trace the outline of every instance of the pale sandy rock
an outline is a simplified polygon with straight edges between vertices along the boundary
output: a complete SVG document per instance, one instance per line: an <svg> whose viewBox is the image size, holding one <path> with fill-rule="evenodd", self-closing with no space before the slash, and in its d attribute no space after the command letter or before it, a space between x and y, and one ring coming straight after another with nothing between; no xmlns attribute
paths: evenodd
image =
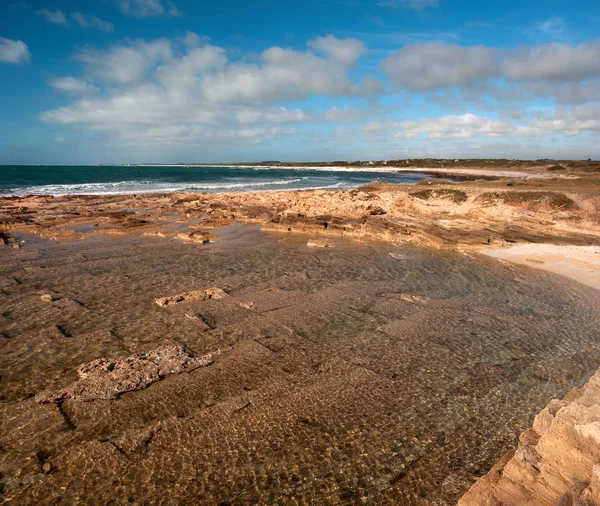
<svg viewBox="0 0 600 506"><path fill-rule="evenodd" d="M329 240L322 238L318 239L312 239L307 242L307 247L324 248L333 248L335 247L335 243Z"/></svg>
<svg viewBox="0 0 600 506"><path fill-rule="evenodd" d="M40 403L59 402L69 399L80 401L89 401L97 399L115 399L122 393L142 389L170 374L175 374L212 364L216 355L221 352L210 353L200 357L196 357L180 346L165 346L149 352L136 354L120 359L100 358L78 367L78 380L72 384L56 392L43 391L37 394L35 400Z"/></svg>
<svg viewBox="0 0 600 506"><path fill-rule="evenodd" d="M167 230L159 230L157 231L152 231L144 232L144 236L163 238L175 236L176 232L175 231Z"/></svg>
<svg viewBox="0 0 600 506"><path fill-rule="evenodd" d="M459 501L459 506L535 506L574 505L585 506L600 505L600 414L600 371L598 371L582 389L574 389L562 401L554 400L536 417L532 428L522 434L517 449L511 458L505 459L477 482L472 487Z"/></svg>
<svg viewBox="0 0 600 506"><path fill-rule="evenodd" d="M406 302L413 303L424 303L428 301L429 299L428 297L412 294L398 294L398 298Z"/></svg>
<svg viewBox="0 0 600 506"><path fill-rule="evenodd" d="M208 243L212 243L220 241L219 237L209 233L199 231L195 231L188 234L186 233L177 233L176 238L185 242L193 242L205 244Z"/></svg>
<svg viewBox="0 0 600 506"><path fill-rule="evenodd" d="M156 299L156 304L162 307L170 305L173 305L184 302L191 302L212 299L219 300L228 297L228 294L218 287L212 287L206 289L187 292L172 296Z"/></svg>

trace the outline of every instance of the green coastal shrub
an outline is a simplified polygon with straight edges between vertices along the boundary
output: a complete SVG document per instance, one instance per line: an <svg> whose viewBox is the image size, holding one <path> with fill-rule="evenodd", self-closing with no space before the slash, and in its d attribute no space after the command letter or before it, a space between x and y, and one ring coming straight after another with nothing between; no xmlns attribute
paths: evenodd
<svg viewBox="0 0 600 506"><path fill-rule="evenodd" d="M455 203L462 203L467 200L467 196L465 192L460 190L448 189L424 189L426 190L421 190L411 193L410 196L423 200L440 199L444 199L449 200Z"/></svg>
<svg viewBox="0 0 600 506"><path fill-rule="evenodd" d="M579 208L575 201L566 195L561 193L544 191L508 191L504 192L490 192L482 194L479 200L485 202L500 202L507 205L518 206L527 205L529 209L533 210L540 207L545 206L558 210L576 210Z"/></svg>

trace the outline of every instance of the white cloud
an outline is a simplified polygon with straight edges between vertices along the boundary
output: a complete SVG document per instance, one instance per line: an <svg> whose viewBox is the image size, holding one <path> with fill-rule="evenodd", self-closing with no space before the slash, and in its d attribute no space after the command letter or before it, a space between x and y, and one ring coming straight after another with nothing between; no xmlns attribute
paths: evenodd
<svg viewBox="0 0 600 506"><path fill-rule="evenodd" d="M250 108L237 110L234 114L236 119L239 124L243 125L261 123L297 123L306 121L309 119L309 115L304 111L299 109L289 110L283 107L271 108L261 110Z"/></svg>
<svg viewBox="0 0 600 506"><path fill-rule="evenodd" d="M71 14L71 18L82 28L92 28L96 29L100 31L111 32L115 29L111 22L103 20L91 14L84 14L80 12L75 12Z"/></svg>
<svg viewBox="0 0 600 506"><path fill-rule="evenodd" d="M582 106L567 107L559 108L554 115L540 115L528 124L519 127L515 129L515 135L529 137L555 135L574 136L584 132L600 132L600 101Z"/></svg>
<svg viewBox="0 0 600 506"><path fill-rule="evenodd" d="M534 26L534 30L546 36L550 37L559 38L563 36L564 30L564 19L560 17L554 16L544 21L539 23Z"/></svg>
<svg viewBox="0 0 600 506"><path fill-rule="evenodd" d="M65 14L59 10L53 11L47 9L43 8L36 12L46 18L49 22L63 26L68 28L69 24Z"/></svg>
<svg viewBox="0 0 600 506"><path fill-rule="evenodd" d="M49 84L59 91L84 96L63 107L41 113L44 122L60 124L79 124L88 129L105 132L124 141L136 139L146 141L155 136L155 142L179 142L199 136L204 140L210 137L258 142L278 136L290 134L295 129L279 126L303 123L316 117L302 109L282 107L284 101L306 99L312 95L351 96L372 93L377 86L375 81L354 82L349 72L366 49L361 42L351 39L340 39L330 36L309 41L305 52L272 46L256 56L254 63L229 60L223 48L211 45L206 40L190 32L185 37L173 40L161 39L150 41L136 40L113 46L104 51L88 48L74 56L83 65L84 77L62 77L51 80Z"/></svg>
<svg viewBox="0 0 600 506"><path fill-rule="evenodd" d="M509 118L497 119L470 113L459 115L451 115L429 118L422 118L392 122L369 122L361 127L362 131L367 134L374 134L406 140L415 140L421 137L430 140L449 140L497 138L508 138L506 139L541 137L556 135L567 137L587 132L600 132L600 102L588 107L561 108L552 114L540 114L530 120L520 115L515 122Z"/></svg>
<svg viewBox="0 0 600 506"><path fill-rule="evenodd" d="M547 81L576 81L600 75L600 39L591 42L574 46L556 43L534 46L526 46L510 52L505 59L502 66L502 75L511 80L526 81L542 80Z"/></svg>
<svg viewBox="0 0 600 506"><path fill-rule="evenodd" d="M135 17L151 17L164 15L173 16L179 16L181 13L173 3L168 0L116 0L120 9L124 14Z"/></svg>
<svg viewBox="0 0 600 506"><path fill-rule="evenodd" d="M469 86L495 79L502 79L507 82L560 83L579 82L589 79L600 77L600 39L574 46L568 44L554 43L535 46L524 46L510 50L501 50L479 46L461 46L454 44L431 43L407 45L381 61L381 65L385 73L398 88L416 91L431 91L452 88L458 86Z"/></svg>
<svg viewBox="0 0 600 506"><path fill-rule="evenodd" d="M101 81L122 84L134 83L145 77L149 71L156 68L159 63L171 60L172 50L171 42L165 39L159 39L151 42L135 41L127 45L112 46L108 51L100 51L92 49L87 49L75 55L75 59L83 63L86 71L89 76Z"/></svg>
<svg viewBox="0 0 600 506"><path fill-rule="evenodd" d="M31 55L27 46L22 40L12 40L4 37L0 37L0 63L18 64L29 63L31 59Z"/></svg>
<svg viewBox="0 0 600 506"><path fill-rule="evenodd" d="M504 120L498 120L466 113L458 116L452 115L435 118L429 118L399 122L402 131L399 137L414 138L424 133L429 139L442 138L469 138L474 136L497 137L510 134L512 130L511 124Z"/></svg>
<svg viewBox="0 0 600 506"><path fill-rule="evenodd" d="M358 121L364 118L367 111L353 108L345 106L341 108L336 107L332 107L326 110L323 114L323 120L336 123L349 123Z"/></svg>
<svg viewBox="0 0 600 506"><path fill-rule="evenodd" d="M374 81L365 80L357 84L349 77L349 71L364 51L362 43L353 39L337 39L334 35L309 41L307 45L325 53L324 58L311 51L298 51L274 46L260 54L258 64L235 62L230 64L222 71L216 74L205 76L203 87L207 99L218 102L271 102L302 99L312 94L319 95L349 95L353 96L372 93L380 89Z"/></svg>
<svg viewBox="0 0 600 506"><path fill-rule="evenodd" d="M428 91L463 85L469 83L488 79L496 74L498 64L494 50L481 46L475 46L465 47L454 44L428 43L408 45L382 60L381 64L385 73L398 87L421 91Z"/></svg>
<svg viewBox="0 0 600 506"><path fill-rule="evenodd" d="M70 94L87 94L99 91L96 87L91 85L82 79L71 77L56 77L49 80L48 83L53 89Z"/></svg>
<svg viewBox="0 0 600 506"><path fill-rule="evenodd" d="M330 34L324 37L318 37L308 42L308 46L317 52L323 52L332 59L350 65L354 64L358 59L362 55L366 52L366 47L363 42L355 39L340 39Z"/></svg>
<svg viewBox="0 0 600 506"><path fill-rule="evenodd" d="M359 150L359 142L398 150L398 146L446 146L450 150L478 143L482 146L495 142L529 143L531 150L536 139L551 146L557 139L582 134L585 140L600 135L600 106L589 108L592 102L600 103L600 76L595 70L596 41L577 46L550 44L508 50L440 43L407 45L381 62L383 70L402 93L402 101L375 102L382 96L382 82L366 75L364 69L355 70L368 49L361 41L328 35L308 41L304 50L273 46L257 54L231 53L190 31L173 39L129 40L104 49L85 48L74 57L83 66L81 75L52 78L48 85L68 96L66 105L41 113L42 121L60 125L76 125L78 130L93 131L95 137L109 139L113 146L151 146L153 150L176 148L229 152L231 146L249 146L291 134L308 143L307 124L315 139L329 131L346 139L348 149ZM533 108L532 98L534 96L578 98L582 106ZM430 117L410 116L435 99L438 112ZM336 107L322 108L323 97L332 98ZM420 97L414 105L412 97Z"/></svg>
<svg viewBox="0 0 600 506"><path fill-rule="evenodd" d="M378 5L386 7L407 7L411 9L419 11L429 7L437 6L440 2L437 0L379 0Z"/></svg>
<svg viewBox="0 0 600 506"><path fill-rule="evenodd" d="M216 75L207 75L204 80L204 91L208 99L217 102L268 102L301 99L311 94L324 95L344 95L359 94L360 86L355 84L347 74L348 68L344 63L326 58L321 58L310 52L302 52L273 46L260 55L261 64L233 63Z"/></svg>

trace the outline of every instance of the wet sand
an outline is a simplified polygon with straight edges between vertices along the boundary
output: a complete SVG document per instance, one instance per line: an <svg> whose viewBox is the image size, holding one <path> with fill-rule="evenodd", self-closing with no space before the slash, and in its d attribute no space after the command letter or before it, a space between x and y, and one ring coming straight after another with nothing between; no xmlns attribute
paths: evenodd
<svg viewBox="0 0 600 506"><path fill-rule="evenodd" d="M595 339L600 312L597 291L552 274L445 251L437 252L411 246L328 238L331 247L308 248L306 236L260 232L260 226L235 224L214 230L219 242L183 242L175 236L143 236L148 226L120 235L97 233L82 239L53 240L18 230L11 231L19 248L0 246L1 395L0 434L3 500L16 504L134 504L194 502L208 504L452 504L515 443L519 434L546 403L588 380L600 362L600 349ZM103 357L113 361L176 345L198 358L221 349L210 365L166 374L146 387L118 394L116 399L81 400L73 397L54 402L37 402L40 391L58 392L77 381L77 367ZM213 287L221 288L228 297L195 299L159 307L155 299Z"/></svg>

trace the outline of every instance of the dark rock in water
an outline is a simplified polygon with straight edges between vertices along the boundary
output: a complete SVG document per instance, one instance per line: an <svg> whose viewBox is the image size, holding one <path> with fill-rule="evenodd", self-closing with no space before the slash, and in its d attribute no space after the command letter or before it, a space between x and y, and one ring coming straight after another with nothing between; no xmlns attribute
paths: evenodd
<svg viewBox="0 0 600 506"><path fill-rule="evenodd" d="M78 381L56 392L43 391L36 395L35 400L40 403L59 402L68 399L80 401L89 401L97 399L116 399L120 393L142 389L170 374L181 373L212 364L215 356L222 352L218 351L197 358L180 346L165 346L146 353L135 354L128 357L116 360L105 358L100 358L78 367Z"/></svg>
<svg viewBox="0 0 600 506"><path fill-rule="evenodd" d="M12 243L16 244L14 238L10 233L6 232L0 232L0 242L5 245L14 244Z"/></svg>

